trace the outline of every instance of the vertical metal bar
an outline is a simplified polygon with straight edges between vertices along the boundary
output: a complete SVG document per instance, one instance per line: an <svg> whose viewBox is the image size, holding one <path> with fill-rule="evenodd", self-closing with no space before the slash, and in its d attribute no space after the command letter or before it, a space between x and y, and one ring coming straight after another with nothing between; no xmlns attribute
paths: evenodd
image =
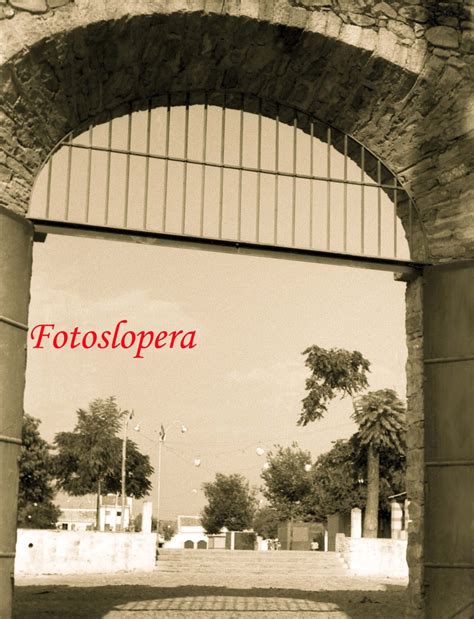
<svg viewBox="0 0 474 619"><path fill-rule="evenodd" d="M169 153L170 123L171 112L170 99L170 94L167 98L166 119L165 151L164 179L163 184L163 203L162 226L162 231L165 233L166 229L167 201L168 185L169 159L168 161Z"/></svg>
<svg viewBox="0 0 474 619"><path fill-rule="evenodd" d="M275 169L276 173L274 179L274 243L277 244L278 236L278 223L279 181L279 177L278 173L279 169L279 119L280 112L278 104L277 108L275 120Z"/></svg>
<svg viewBox="0 0 474 619"><path fill-rule="evenodd" d="M239 143L239 172L238 195L238 240L241 241L242 215L242 194L243 174L242 170L243 162L243 147L244 125L244 109L245 97L242 93L241 99L240 120Z"/></svg>
<svg viewBox="0 0 474 619"><path fill-rule="evenodd" d="M69 136L67 147L68 145L67 171L66 176L65 216L65 220L68 221L69 215L70 200L71 186L72 164L72 152L73 148L72 145L72 132Z"/></svg>
<svg viewBox="0 0 474 619"><path fill-rule="evenodd" d="M88 161L87 174L86 197L86 223L90 222L89 221L90 202L91 184L92 159L93 132L92 125L89 125L89 142Z"/></svg>
<svg viewBox="0 0 474 619"><path fill-rule="evenodd" d="M130 157L131 143L132 119L131 110L128 113L127 141L126 169L125 176L125 193L124 216L124 227L127 227L128 221L129 193L130 177L130 163L131 155Z"/></svg>
<svg viewBox="0 0 474 619"><path fill-rule="evenodd" d="M260 239L260 218L261 196L261 155L262 133L261 99L259 99L258 110L258 124L257 147L257 176L256 199L256 242L258 243Z"/></svg>
<svg viewBox="0 0 474 619"><path fill-rule="evenodd" d="M397 182L395 178L394 180L394 218L393 222L394 226L393 225L394 243L394 257L397 257L397 222L398 218L397 213L397 207L398 198L397 189Z"/></svg>
<svg viewBox="0 0 474 619"><path fill-rule="evenodd" d="M109 215L110 193L111 162L112 135L113 127L112 128L113 119L111 119L108 126L107 160L106 175L106 181L105 204L105 216L104 214L105 225L109 224L108 223Z"/></svg>
<svg viewBox="0 0 474 619"><path fill-rule="evenodd" d="M326 239L326 247L328 251L331 246L331 181L330 183L331 175L331 150L332 136L331 129L329 126L327 129L327 179L328 177L327 186L327 193L326 216L327 220Z"/></svg>
<svg viewBox="0 0 474 619"><path fill-rule="evenodd" d="M343 172L344 181L343 188L343 246L345 253L347 250L347 226L348 222L347 203L347 191L348 161L348 136L344 134L344 143L343 150L344 148L343 157L344 155Z"/></svg>
<svg viewBox="0 0 474 619"><path fill-rule="evenodd" d="M296 228L296 180L297 158L297 116L295 111L295 116L293 122L293 172L292 195L292 246L296 245L295 244Z"/></svg>
<svg viewBox="0 0 474 619"><path fill-rule="evenodd" d="M183 179L183 188L182 205L181 228L181 233L184 234L185 232L186 205L187 197L187 180L188 166L187 161L184 162ZM184 158L186 161L188 157L189 137L189 93L186 98L185 115L185 120L184 129L185 133L184 152Z"/></svg>
<svg viewBox="0 0 474 619"><path fill-rule="evenodd" d="M200 235L203 236L204 232L204 216L205 196L206 174L207 141L208 106L207 99L207 95L205 95L203 117L203 137L202 158L203 164L201 168L201 191L200 214Z"/></svg>
<svg viewBox="0 0 474 619"><path fill-rule="evenodd" d="M314 181L311 177L310 184L310 207L309 236L309 245L311 249L313 246L313 217L314 185ZM310 176L313 177L314 175L314 123L312 119L310 125Z"/></svg>
<svg viewBox="0 0 474 619"><path fill-rule="evenodd" d="M48 166L47 177L47 181L46 204L46 218L49 218L50 211L51 195L52 168L53 167L52 162L52 160L53 156L50 156L47 166Z"/></svg>
<svg viewBox="0 0 474 619"><path fill-rule="evenodd" d="M363 184L361 184L361 254L364 254L365 248L365 189ZM365 177L365 148L361 145L361 183L364 183Z"/></svg>
<svg viewBox="0 0 474 619"><path fill-rule="evenodd" d="M146 142L146 152L147 156L145 160L144 197L144 201L143 224L144 230L148 229L147 228L147 214L148 210L149 188L149 176L150 158L151 128L151 102L149 99L148 103L147 114L147 122L146 129L147 133Z"/></svg>
<svg viewBox="0 0 474 619"><path fill-rule="evenodd" d="M377 164L377 182L379 186L377 189L377 211L378 233L378 256L380 256L382 247L381 228L381 187L380 189L381 181L381 163L378 159Z"/></svg>
<svg viewBox="0 0 474 619"><path fill-rule="evenodd" d="M219 238L222 238L223 218L223 197L224 175L224 170L225 144L225 131L226 109L226 105L225 94L224 96L223 105L221 115L221 141L220 164L219 193Z"/></svg>

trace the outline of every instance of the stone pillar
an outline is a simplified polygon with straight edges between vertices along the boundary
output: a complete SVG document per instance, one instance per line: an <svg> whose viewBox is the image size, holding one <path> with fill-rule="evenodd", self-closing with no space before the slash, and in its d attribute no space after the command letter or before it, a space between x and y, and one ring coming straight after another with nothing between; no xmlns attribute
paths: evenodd
<svg viewBox="0 0 474 619"><path fill-rule="evenodd" d="M393 500L391 503L391 539L400 539L401 535L403 520L403 511L401 505L397 501Z"/></svg>
<svg viewBox="0 0 474 619"><path fill-rule="evenodd" d="M18 463L20 453L26 361L27 327L32 257L33 227L28 221L0 206L0 473L0 618L7 619L11 617L12 607L14 563L16 540L18 485L19 474Z"/></svg>
<svg viewBox="0 0 474 619"><path fill-rule="evenodd" d="M143 503L142 514L142 533L151 533L152 529L152 508L153 506L152 501L146 501Z"/></svg>
<svg viewBox="0 0 474 619"><path fill-rule="evenodd" d="M362 513L360 508L353 508L351 511L351 538L362 538Z"/></svg>
<svg viewBox="0 0 474 619"><path fill-rule="evenodd" d="M99 531L105 531L105 524L106 514L105 516L106 507L101 505L99 511Z"/></svg>
<svg viewBox="0 0 474 619"><path fill-rule="evenodd" d="M423 565L424 503L424 375L423 352L423 278L420 277L407 284L406 295L406 327L408 356L406 368L407 374L407 462L406 487L409 510L406 521L406 528L408 540L407 557L409 572L407 618L420 618L423 614L423 603L424 589L423 585L424 571Z"/></svg>

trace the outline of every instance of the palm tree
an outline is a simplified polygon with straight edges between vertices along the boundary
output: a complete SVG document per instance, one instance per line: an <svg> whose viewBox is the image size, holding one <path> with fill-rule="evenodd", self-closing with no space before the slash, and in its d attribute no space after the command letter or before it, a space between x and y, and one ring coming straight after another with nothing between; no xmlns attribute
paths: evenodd
<svg viewBox="0 0 474 619"><path fill-rule="evenodd" d="M405 414L405 406L393 389L382 389L377 391L367 393L353 400L354 409L353 418L359 426L359 436L362 444L367 447L367 497L363 529L363 537L377 538L379 498L379 465L380 451L386 448L404 454L406 425Z"/></svg>

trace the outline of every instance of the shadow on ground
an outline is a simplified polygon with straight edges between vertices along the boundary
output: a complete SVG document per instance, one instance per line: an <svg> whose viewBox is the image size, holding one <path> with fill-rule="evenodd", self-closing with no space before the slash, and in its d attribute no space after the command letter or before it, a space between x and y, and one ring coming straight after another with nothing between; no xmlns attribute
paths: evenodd
<svg viewBox="0 0 474 619"><path fill-rule="evenodd" d="M137 585L111 585L88 587L60 585L46 586L18 586L15 592L14 619L63 618L86 617L90 619L97 619L132 616L165 617L210 617L214 618L246 616L257 617L296 617L366 618L379 617L386 619L399 617L403 614L406 588L399 585L386 585L386 591L305 591L296 589L262 588L233 588L213 586L187 586L165 587Z"/></svg>

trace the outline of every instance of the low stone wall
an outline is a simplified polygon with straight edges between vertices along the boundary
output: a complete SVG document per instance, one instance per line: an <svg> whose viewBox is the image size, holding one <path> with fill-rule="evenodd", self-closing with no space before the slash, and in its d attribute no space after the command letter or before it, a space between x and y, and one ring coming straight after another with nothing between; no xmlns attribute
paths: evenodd
<svg viewBox="0 0 474 619"><path fill-rule="evenodd" d="M407 544L406 540L357 538L347 537L343 534L336 534L336 550L341 556L351 571L358 575L375 576L385 576L395 578L408 578L408 567L406 559Z"/></svg>
<svg viewBox="0 0 474 619"><path fill-rule="evenodd" d="M156 534L97 532L84 532L18 529L17 534L15 573L31 575L50 574L108 573L124 571L152 571L155 565Z"/></svg>

